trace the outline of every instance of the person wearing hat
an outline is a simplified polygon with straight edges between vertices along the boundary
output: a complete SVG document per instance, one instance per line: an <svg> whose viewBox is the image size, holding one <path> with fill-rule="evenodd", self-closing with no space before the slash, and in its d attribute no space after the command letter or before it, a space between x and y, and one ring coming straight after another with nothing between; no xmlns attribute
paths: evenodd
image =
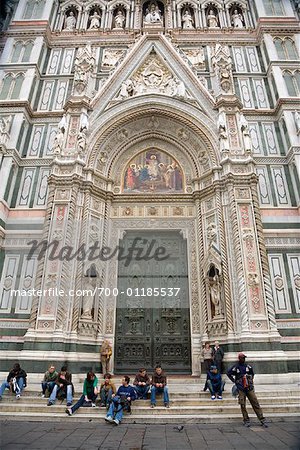
<svg viewBox="0 0 300 450"><path fill-rule="evenodd" d="M133 384L136 391L139 399L143 399L146 400L147 398L147 394L150 388L151 381L149 376L147 373L145 368L140 368L138 373L136 375Z"/></svg>
<svg viewBox="0 0 300 450"><path fill-rule="evenodd" d="M261 408L255 393L253 381L254 377L254 372L252 366L246 363L245 360L247 356L243 353L238 353L238 362L235 364L227 371L227 375L232 382L236 385L238 392L238 398L242 413L243 417L244 425L249 428L250 424L250 421L248 413L246 409L246 398L248 398L250 402L253 409L262 425L267 428L267 425Z"/></svg>
<svg viewBox="0 0 300 450"><path fill-rule="evenodd" d="M224 389L225 381L222 380L221 374L220 374L216 365L211 365L210 369L207 373L207 379L206 383L208 387L211 394L211 399L214 400L216 399L216 395L219 400L222 400L222 392Z"/></svg>

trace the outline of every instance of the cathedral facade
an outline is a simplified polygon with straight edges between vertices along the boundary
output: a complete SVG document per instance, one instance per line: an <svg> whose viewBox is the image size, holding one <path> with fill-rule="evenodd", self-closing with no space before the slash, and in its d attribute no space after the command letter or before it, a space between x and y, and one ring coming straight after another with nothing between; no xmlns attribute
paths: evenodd
<svg viewBox="0 0 300 450"><path fill-rule="evenodd" d="M109 340L113 349L110 370L116 373L135 372L138 367L161 363L169 372L199 375L199 359L203 342L219 340L225 350L227 362L234 360L237 351L244 351L260 373L282 373L299 371L300 315L300 134L299 3L288 0L149 0L144 1L115 0L9 0L2 13L0 76L0 361L5 371L18 359L28 372L43 372L48 361L67 362L72 372L83 373L90 367L99 368L99 348L104 340Z"/></svg>

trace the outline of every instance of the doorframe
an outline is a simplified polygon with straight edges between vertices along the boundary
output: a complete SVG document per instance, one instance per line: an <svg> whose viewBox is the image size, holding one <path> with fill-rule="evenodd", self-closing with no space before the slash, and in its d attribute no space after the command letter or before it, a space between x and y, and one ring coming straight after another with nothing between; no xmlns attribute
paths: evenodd
<svg viewBox="0 0 300 450"><path fill-rule="evenodd" d="M196 225L197 227L196 217L166 218L146 218L126 217L122 218L118 217L109 220L108 234L108 247L113 248L117 245L124 236L126 231L139 230L168 230L166 229L178 230L187 241L188 288L189 292L190 322L191 352L191 367L192 375L199 375L199 361L202 339L202 330L200 284L200 279L201 271L199 257L197 250L192 258L192 247L198 244L197 240ZM104 337L111 341L113 348L113 356L115 353L115 338L117 297L106 297L104 300ZM106 269L105 278L105 286L111 289L117 287L118 277L118 263L117 258L109 260L105 267ZM114 368L114 356L111 361L111 371L113 374Z"/></svg>

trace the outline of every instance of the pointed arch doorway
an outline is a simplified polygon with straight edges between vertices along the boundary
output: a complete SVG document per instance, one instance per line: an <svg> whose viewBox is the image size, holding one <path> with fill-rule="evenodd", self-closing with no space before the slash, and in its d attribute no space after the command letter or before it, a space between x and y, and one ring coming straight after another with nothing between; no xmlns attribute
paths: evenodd
<svg viewBox="0 0 300 450"><path fill-rule="evenodd" d="M170 373L191 373L191 344L187 247L186 241L179 230L131 230L126 232L119 244L127 255L134 241L138 239L138 247L143 249L143 254L149 256L147 260L140 259L135 252L131 261L123 260L118 262L118 293L116 315L115 344L115 373L133 373L140 367L145 367L149 370L159 363ZM164 248L166 258L153 257L158 248Z"/></svg>

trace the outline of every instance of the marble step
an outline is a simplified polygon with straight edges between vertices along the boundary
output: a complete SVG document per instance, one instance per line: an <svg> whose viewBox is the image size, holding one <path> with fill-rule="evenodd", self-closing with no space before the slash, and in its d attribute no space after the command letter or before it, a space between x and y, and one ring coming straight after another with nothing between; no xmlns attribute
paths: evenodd
<svg viewBox="0 0 300 450"><path fill-rule="evenodd" d="M197 413L189 414L185 414L163 415L157 410L155 415L149 415L133 414L129 415L125 414L122 423L128 424L132 423L137 424L172 424L176 425L180 424L201 423L240 423L242 419L240 411L235 413L215 413L210 415ZM3 412L0 416L1 419L8 419L12 417L17 421L33 421L54 422L58 420L60 423L70 421L81 422L98 422L104 420L104 415L99 415L91 416L87 414L79 414L80 410L77 413L70 417L64 412L52 414L45 412L26 412L26 415L22 412ZM299 412L295 413L281 413L276 412L266 415L268 422L275 423L277 422L300 421L300 417ZM255 415L251 412L249 407L249 414L252 426L260 429L259 423ZM113 425L107 424L108 427Z"/></svg>

